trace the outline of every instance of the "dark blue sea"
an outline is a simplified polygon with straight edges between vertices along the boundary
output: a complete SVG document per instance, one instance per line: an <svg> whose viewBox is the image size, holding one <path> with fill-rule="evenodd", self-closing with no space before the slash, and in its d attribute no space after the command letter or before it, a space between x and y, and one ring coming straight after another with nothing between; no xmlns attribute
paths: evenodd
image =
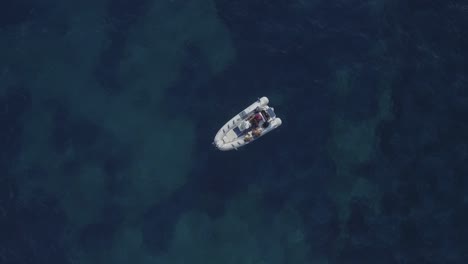
<svg viewBox="0 0 468 264"><path fill-rule="evenodd" d="M116 0L4 0L0 2L0 264L404 264L468 264L468 1L462 0ZM237 151L218 151L212 144L214 136L225 122L264 95L283 123L279 128Z"/></svg>

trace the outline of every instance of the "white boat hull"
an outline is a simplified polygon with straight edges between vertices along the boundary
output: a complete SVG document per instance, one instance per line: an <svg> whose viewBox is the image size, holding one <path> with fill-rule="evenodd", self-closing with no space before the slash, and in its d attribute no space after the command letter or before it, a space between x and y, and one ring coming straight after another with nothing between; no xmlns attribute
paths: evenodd
<svg viewBox="0 0 468 264"><path fill-rule="evenodd" d="M214 143L219 150L226 151L236 149L246 145L252 142L278 127L282 124L282 120L274 115L273 108L268 107L269 101L267 97L262 97L252 104L246 108L241 112L232 118L218 131L214 139ZM247 130L241 131L240 124L245 121L254 114L255 110L259 108L264 108L268 109L273 114L272 118L268 120L269 125L263 129L260 136L254 137L249 140L245 137L249 137L251 131Z"/></svg>

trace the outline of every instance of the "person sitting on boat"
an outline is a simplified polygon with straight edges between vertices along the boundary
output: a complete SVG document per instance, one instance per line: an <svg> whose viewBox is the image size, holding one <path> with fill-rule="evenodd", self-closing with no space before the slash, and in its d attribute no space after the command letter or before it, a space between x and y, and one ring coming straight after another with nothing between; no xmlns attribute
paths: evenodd
<svg viewBox="0 0 468 264"><path fill-rule="evenodd" d="M263 118L260 112L253 114L249 119L248 119L252 125L254 127L258 127L260 123L263 119Z"/></svg>
<svg viewBox="0 0 468 264"><path fill-rule="evenodd" d="M261 113L259 113L261 112L257 113L254 115L254 119L258 121L259 122L263 120L263 117Z"/></svg>
<svg viewBox="0 0 468 264"><path fill-rule="evenodd" d="M254 137L258 137L261 136L262 133L262 129L259 127L257 127L252 130L252 134Z"/></svg>
<svg viewBox="0 0 468 264"><path fill-rule="evenodd" d="M251 134L252 133L247 133L244 138L245 143L246 142L249 142L253 140L253 138Z"/></svg>

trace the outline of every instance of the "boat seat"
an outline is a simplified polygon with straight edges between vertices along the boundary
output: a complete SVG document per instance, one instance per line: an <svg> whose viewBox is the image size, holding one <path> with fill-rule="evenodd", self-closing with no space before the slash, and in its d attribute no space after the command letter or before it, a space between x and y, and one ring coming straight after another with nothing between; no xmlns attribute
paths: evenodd
<svg viewBox="0 0 468 264"><path fill-rule="evenodd" d="M235 127L233 130L236 134L239 138L244 132L240 130L240 128L239 127Z"/></svg>

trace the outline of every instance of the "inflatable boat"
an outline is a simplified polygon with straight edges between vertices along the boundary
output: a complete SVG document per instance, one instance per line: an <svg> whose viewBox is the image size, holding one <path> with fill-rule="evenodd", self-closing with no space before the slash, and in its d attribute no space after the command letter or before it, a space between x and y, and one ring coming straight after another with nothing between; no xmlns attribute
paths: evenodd
<svg viewBox="0 0 468 264"><path fill-rule="evenodd" d="M267 97L262 97L228 121L217 133L213 143L219 150L226 151L240 148L254 141L280 126L282 124L282 120L276 116L273 107L268 106L269 101Z"/></svg>

